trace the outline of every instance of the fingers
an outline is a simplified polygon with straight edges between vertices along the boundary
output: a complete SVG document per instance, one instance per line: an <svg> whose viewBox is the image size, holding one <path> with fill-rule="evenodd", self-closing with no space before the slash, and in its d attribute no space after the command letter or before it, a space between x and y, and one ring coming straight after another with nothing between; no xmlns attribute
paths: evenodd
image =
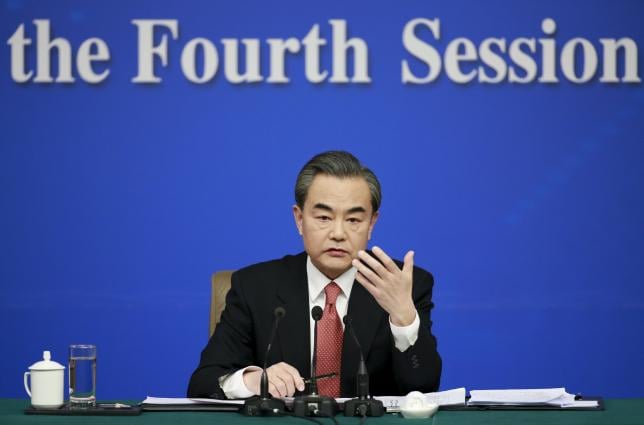
<svg viewBox="0 0 644 425"><path fill-rule="evenodd" d="M302 391L304 390L304 381L297 370L292 366L284 362L280 362L267 368L267 372L269 380L269 391L273 396L282 398L292 396L297 390Z"/></svg>
<svg viewBox="0 0 644 425"><path fill-rule="evenodd" d="M374 245L372 251L376 256L382 263L387 270L392 273L398 272L400 270L393 260L380 248Z"/></svg>
<svg viewBox="0 0 644 425"><path fill-rule="evenodd" d="M365 277L361 272L357 272L356 275L355 279L372 295L375 299L379 299L380 295L380 291L377 287L372 284L370 280Z"/></svg>
<svg viewBox="0 0 644 425"><path fill-rule="evenodd" d="M272 385L276 392L275 396L283 398L292 395L294 392L294 385L292 381L285 377L276 374L270 375L269 373L269 387Z"/></svg>
<svg viewBox="0 0 644 425"><path fill-rule="evenodd" d="M376 246L372 250L376 258L363 250L358 252L358 259L354 259L352 263L365 278L373 284L377 286L390 275L398 276L402 271L393 260L380 248ZM413 269L413 251L410 251L406 254L403 268L403 272Z"/></svg>
<svg viewBox="0 0 644 425"><path fill-rule="evenodd" d="M283 397L280 393L277 387L273 383L269 382L269 392L271 395L272 396L277 398L281 398Z"/></svg>
<svg viewBox="0 0 644 425"><path fill-rule="evenodd" d="M381 282L381 278L387 270L373 257L364 251L359 251L358 254L359 259L354 259L352 263L359 273L373 285L377 285Z"/></svg>
<svg viewBox="0 0 644 425"><path fill-rule="evenodd" d="M414 251L408 251L405 255L401 270L394 260L379 247L372 248L373 256L362 250L358 252L358 258L354 259L352 263L357 270L355 279L368 291L375 300L390 316L391 321L398 326L407 326L415 317L416 310L412 297L414 259Z"/></svg>
<svg viewBox="0 0 644 425"><path fill-rule="evenodd" d="M403 272L406 273L412 273L414 264L414 251L408 251L404 258L403 268Z"/></svg>

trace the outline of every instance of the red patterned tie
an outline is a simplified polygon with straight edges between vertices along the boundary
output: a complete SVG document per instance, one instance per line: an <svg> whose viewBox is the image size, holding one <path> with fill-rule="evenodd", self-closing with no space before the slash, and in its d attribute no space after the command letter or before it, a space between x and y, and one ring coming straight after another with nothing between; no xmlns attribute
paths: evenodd
<svg viewBox="0 0 644 425"><path fill-rule="evenodd" d="M341 356L343 341L343 328L335 306L336 300L342 290L335 282L331 282L325 287L326 303L322 319L318 323L317 346L317 366L315 374L320 375L331 373L337 373L337 377L321 379L318 383L318 388L321 395L331 396L336 398L340 396L340 378Z"/></svg>

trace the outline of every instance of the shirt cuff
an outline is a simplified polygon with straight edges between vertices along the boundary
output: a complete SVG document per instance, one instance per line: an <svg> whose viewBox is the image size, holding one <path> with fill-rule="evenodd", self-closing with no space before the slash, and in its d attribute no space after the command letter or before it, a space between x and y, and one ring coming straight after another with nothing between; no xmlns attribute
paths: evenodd
<svg viewBox="0 0 644 425"><path fill-rule="evenodd" d="M414 345L418 338L418 334L420 323L419 317L416 311L415 319L410 325L401 327L394 325L391 321L391 317L389 320L391 330L394 340L395 346L400 352L404 352L410 347Z"/></svg>
<svg viewBox="0 0 644 425"><path fill-rule="evenodd" d="M254 366L248 366L248 367L240 369L233 373L219 377L219 384L228 399L244 399L256 395L247 388L244 382L243 377L244 372L249 371L261 370L261 368Z"/></svg>

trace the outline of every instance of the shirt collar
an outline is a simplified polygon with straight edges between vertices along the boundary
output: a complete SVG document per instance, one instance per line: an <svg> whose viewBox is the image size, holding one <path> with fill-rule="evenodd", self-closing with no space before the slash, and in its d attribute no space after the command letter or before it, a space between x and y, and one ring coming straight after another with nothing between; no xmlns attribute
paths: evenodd
<svg viewBox="0 0 644 425"><path fill-rule="evenodd" d="M312 262L310 256L307 256L307 270L309 294L310 301L313 303L320 295L328 283L332 281L336 283L341 289L343 294L348 298L350 294L357 271L356 267L352 267L335 279L331 280L322 273Z"/></svg>

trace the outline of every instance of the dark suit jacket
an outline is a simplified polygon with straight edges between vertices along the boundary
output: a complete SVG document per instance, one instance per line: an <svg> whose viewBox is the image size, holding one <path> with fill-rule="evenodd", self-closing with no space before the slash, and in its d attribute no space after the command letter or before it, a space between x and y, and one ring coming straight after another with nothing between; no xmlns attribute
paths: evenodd
<svg viewBox="0 0 644 425"><path fill-rule="evenodd" d="M188 390L188 397L226 398L218 383L219 377L250 365L263 365L276 307L281 306L287 311L280 324L266 364L270 365L283 361L295 367L305 379L310 377L310 318L306 264L307 253L253 265L239 270L232 275L232 285L226 299L226 307L212 337L202 352L200 364L191 377ZM402 395L414 390L429 392L438 390L441 371L441 360L436 348L436 340L431 333L430 312L433 306L431 300L433 279L430 273L415 267L413 273L413 297L420 319L419 335L415 344L403 353L395 348L388 315L358 281L354 282L348 305L348 312L363 350L370 377L370 391L372 395ZM359 361L359 350L349 333L345 332L343 345L341 373L341 392L343 397L353 397L356 392L356 374Z"/></svg>

